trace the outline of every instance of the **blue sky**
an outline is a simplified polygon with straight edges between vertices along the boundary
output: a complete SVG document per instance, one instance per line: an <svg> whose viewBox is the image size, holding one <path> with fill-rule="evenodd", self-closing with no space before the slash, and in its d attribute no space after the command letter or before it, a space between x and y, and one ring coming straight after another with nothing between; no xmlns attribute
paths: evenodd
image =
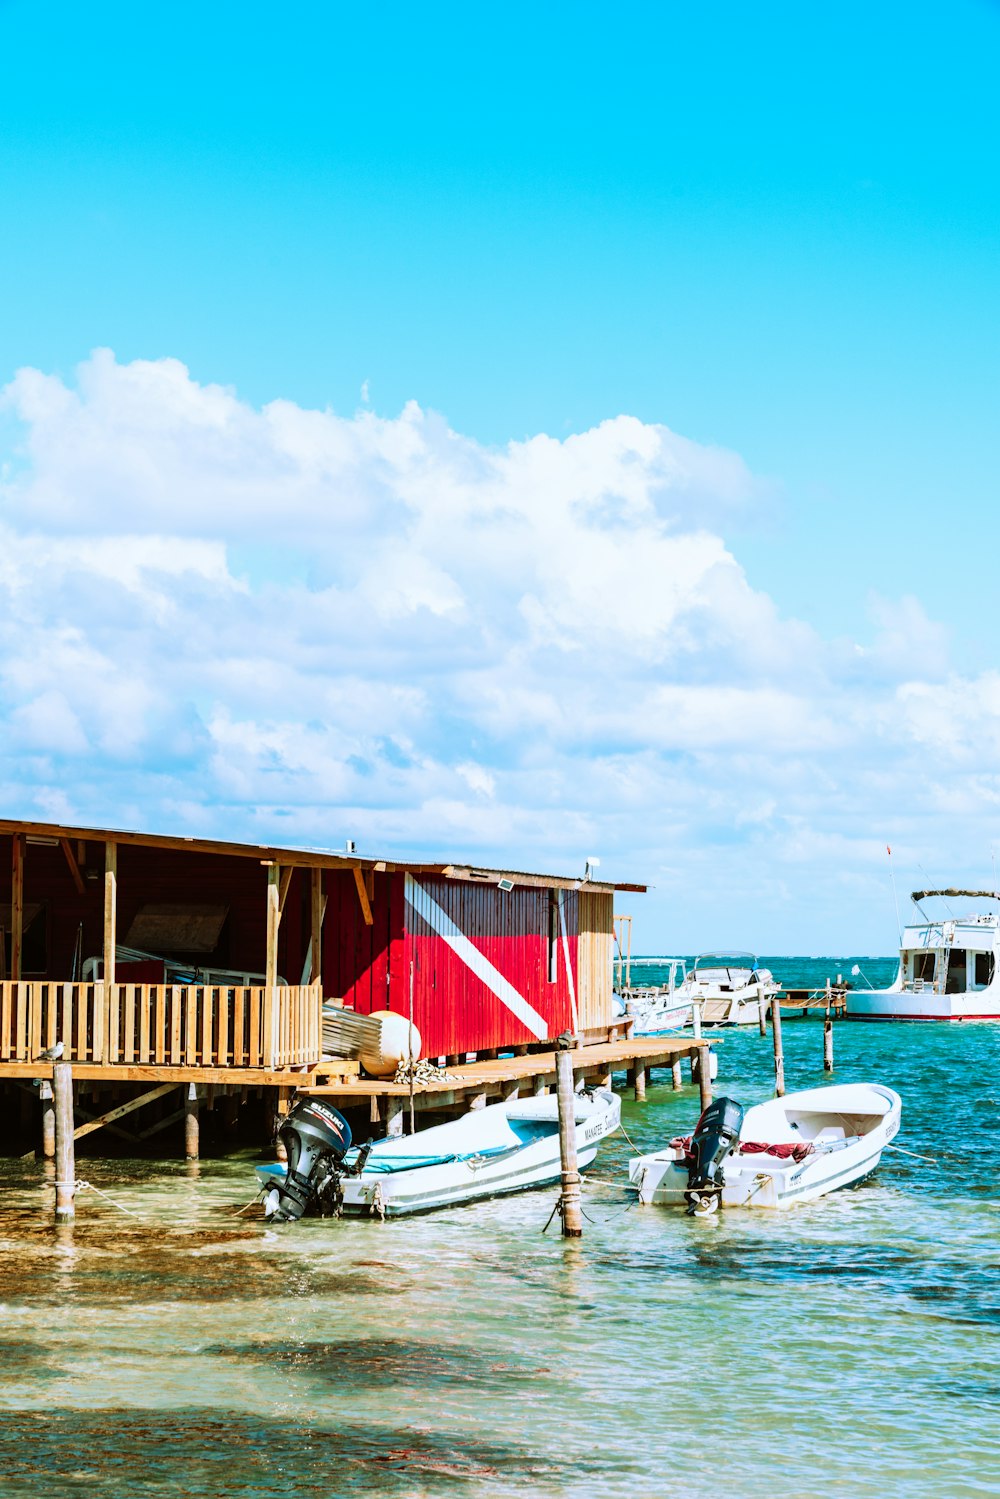
<svg viewBox="0 0 1000 1499"><path fill-rule="evenodd" d="M309 601L358 577L374 536L352 520L350 547L336 546L341 469L289 529L241 524L249 491L308 459L249 418L271 403L393 422L351 462L359 506L381 516L383 446L413 436L399 416L411 400L423 411L422 458L443 482L457 441L475 470L540 433L561 444L622 416L694 443L695 507L660 508L660 524L721 541L733 589L754 594L757 645L747 658L738 607L720 636L704 603L681 671L674 660L679 616L628 630L656 590L639 554L661 537L614 516L632 459L609 482L606 536L624 547L605 577L584 535L562 591L618 589L620 607L601 643L581 635L595 703L659 689L782 690L809 704L795 721L832 724L823 746L794 738L795 767L736 764L724 734L711 768L685 738L626 736L575 701L561 706L589 726L569 743L525 711L518 745L479 720L460 689L463 669L513 682L524 654L498 668L488 621L453 611L454 633L428 641L439 713L420 712L406 731L413 764L465 765L466 803L413 782L392 793L418 817L360 827L394 844L467 841L479 858L514 856L503 831L523 813L516 849L536 863L601 852L609 872L653 879L664 894L648 904L656 945L685 947L731 938L770 948L879 945L870 849L891 841L950 881L988 856L1000 804L993 767L1000 188L995 83L1000 50L1000 6L982 3L810 6L381 6L41 7L0 2L0 385L27 366L73 391L93 349L113 349L118 370L173 359L188 369L190 386L169 385L186 412L216 383L238 397L246 445L202 455L182 414L158 462L203 502L181 527L185 545L224 549L191 564L214 614L241 578L256 600L292 594L304 620L288 651L309 655ZM33 725L35 760L13 731L1 787L9 805L77 788L65 811L96 812L120 796L143 822L252 820L264 799L250 769L235 790L210 777L221 721L255 724L277 764L286 733L299 740L318 686L334 692L349 666L324 658L299 701L239 702L194 669L163 698L153 618L131 674L148 685L147 727L127 754L109 747L59 682L6 673L0 716ZM124 407L134 411L137 384L101 365L91 381L86 438L70 439L50 384L44 420L19 385L0 417L0 515L27 549L172 531L143 463L117 469ZM564 634L573 627L515 565L484 582L465 553L435 571L440 542L411 473L398 484L423 585L390 571L415 614L406 626L387 619L368 668L387 693L410 690L421 668L393 657L394 634L448 617L442 599L490 595L496 618L533 621L527 593ZM357 787L336 797L325 751L311 796L286 795L268 814L323 833L358 833ZM121 651L124 604L94 637L94 615L52 614L46 629L85 636L99 680ZM605 825L594 809L611 756L636 810ZM721 859L746 922L719 932L709 912ZM159 763L163 721L190 726L179 762ZM816 799L783 816L782 788L811 778ZM366 744L400 756L387 725L364 720ZM968 718L970 701L986 716L957 743L940 724ZM8 604L7 659L32 647ZM714 790L719 801L709 825L682 810ZM814 839L792 878L782 861L807 831ZM785 874L763 894L755 883L761 863ZM545 671L536 658L521 680L544 693ZM42 698L63 746L44 746ZM894 729L924 705L903 751ZM230 509L212 510L221 464ZM662 483L661 456L647 461L651 494ZM501 483L535 482L517 460ZM646 835L654 808L665 809L656 845ZM559 479L574 515L569 456ZM630 554L642 590L627 598ZM366 759L344 742L337 765Z"/></svg>

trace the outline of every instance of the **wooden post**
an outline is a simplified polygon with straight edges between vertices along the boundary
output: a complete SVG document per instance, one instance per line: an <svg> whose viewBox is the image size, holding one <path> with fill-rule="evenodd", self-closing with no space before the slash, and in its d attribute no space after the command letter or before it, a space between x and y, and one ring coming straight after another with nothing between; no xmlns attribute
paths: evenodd
<svg viewBox="0 0 1000 1499"><path fill-rule="evenodd" d="M573 1061L571 1051L558 1051L557 1057L558 1114L559 1120L561 1167L561 1193L560 1204L563 1237L582 1238L582 1221L580 1179L577 1162Z"/></svg>
<svg viewBox="0 0 1000 1499"><path fill-rule="evenodd" d="M311 872L311 946L310 983L322 980L322 930L325 911L325 901L323 895L323 870L315 867Z"/></svg>
<svg viewBox="0 0 1000 1499"><path fill-rule="evenodd" d="M712 1101L711 1065L710 1056L710 1049L706 1044L698 1049L698 1078L700 1097L700 1105L702 1112Z"/></svg>
<svg viewBox="0 0 1000 1499"><path fill-rule="evenodd" d="M831 1006L831 989L830 980L826 981L826 1002L824 1024L824 1071L831 1074L834 1070L833 1049L833 1026Z"/></svg>
<svg viewBox="0 0 1000 1499"><path fill-rule="evenodd" d="M105 880L103 962L103 973L106 997L110 992L110 986L116 982L115 964L116 956L116 906L117 884L117 844L109 839L105 845Z"/></svg>
<svg viewBox="0 0 1000 1499"><path fill-rule="evenodd" d="M775 1076L775 1094L779 1097L784 1096L785 1091L784 1080L784 1067L780 1009L777 994L771 1000L771 1010Z"/></svg>
<svg viewBox="0 0 1000 1499"><path fill-rule="evenodd" d="M52 1083L47 1080L41 1080L39 1092L41 1107L42 1156L44 1160L54 1160L56 1152L56 1111Z"/></svg>
<svg viewBox="0 0 1000 1499"><path fill-rule="evenodd" d="M189 1083L185 1090L185 1102L184 1106L185 1122L185 1155L187 1160L197 1160L199 1156L200 1135L199 1112L199 1101L196 1083Z"/></svg>
<svg viewBox="0 0 1000 1499"><path fill-rule="evenodd" d="M637 1062L633 1071L634 1097L636 1101L644 1101L646 1097L646 1089L647 1073L646 1068Z"/></svg>
<svg viewBox="0 0 1000 1499"><path fill-rule="evenodd" d="M758 1012L759 1034L761 1037L765 1037L767 1032L767 1002L763 992L763 986L761 983L761 991L758 1003Z"/></svg>
<svg viewBox="0 0 1000 1499"><path fill-rule="evenodd" d="M266 944L265 971L265 986L269 988L276 986L278 977L278 937L280 918L280 866L273 862L267 866Z"/></svg>
<svg viewBox="0 0 1000 1499"><path fill-rule="evenodd" d="M57 1223L72 1222L75 1217L75 1154L72 1068L70 1063L58 1062L53 1067L53 1088L55 1107L56 1192L55 1215Z"/></svg>
<svg viewBox="0 0 1000 1499"><path fill-rule="evenodd" d="M11 967L10 978L15 981L20 980L22 975L23 918L23 897L24 839L22 834L14 833L12 840L12 864Z"/></svg>
<svg viewBox="0 0 1000 1499"><path fill-rule="evenodd" d="M538 1097L547 1095L548 1090L544 1075L540 1073L533 1078L532 1095Z"/></svg>
<svg viewBox="0 0 1000 1499"><path fill-rule="evenodd" d="M700 1040L702 1032L702 1022L701 1007L700 1003L695 1002L693 1006L692 1017L692 1031L695 1041Z"/></svg>
<svg viewBox="0 0 1000 1499"><path fill-rule="evenodd" d="M386 1099L386 1134L390 1137L397 1137L403 1135L403 1127L404 1105L403 1099L398 1096L389 1095Z"/></svg>
<svg viewBox="0 0 1000 1499"><path fill-rule="evenodd" d="M671 1070L672 1086L674 1091L678 1091L682 1089L682 1075L680 1058L672 1063Z"/></svg>

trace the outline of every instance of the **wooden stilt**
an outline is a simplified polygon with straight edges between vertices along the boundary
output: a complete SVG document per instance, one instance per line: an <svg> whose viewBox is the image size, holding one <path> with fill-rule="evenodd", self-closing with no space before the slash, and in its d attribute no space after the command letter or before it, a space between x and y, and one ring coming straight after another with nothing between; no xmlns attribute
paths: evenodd
<svg viewBox="0 0 1000 1499"><path fill-rule="evenodd" d="M548 1093L548 1088L543 1075L539 1074L534 1080L532 1090L533 1096L544 1096Z"/></svg>
<svg viewBox="0 0 1000 1499"><path fill-rule="evenodd" d="M762 994L758 1002L758 1012L759 1034L761 1037L765 1037L767 1032L767 1003Z"/></svg>
<svg viewBox="0 0 1000 1499"><path fill-rule="evenodd" d="M196 1083L187 1084L184 1110L185 1122L185 1155L187 1160L198 1160L200 1151L200 1136L199 1101Z"/></svg>
<svg viewBox="0 0 1000 1499"><path fill-rule="evenodd" d="M697 1068L700 1097L700 1105L703 1112L712 1101L712 1092L710 1051L707 1045L699 1047Z"/></svg>
<svg viewBox="0 0 1000 1499"><path fill-rule="evenodd" d="M397 1096L387 1096L386 1101L386 1132L388 1137L397 1137L403 1135L404 1107L404 1102L402 1098Z"/></svg>
<svg viewBox="0 0 1000 1499"><path fill-rule="evenodd" d="M646 1096L646 1089L647 1073L645 1067L637 1063L633 1071L633 1075L634 1097L636 1101L644 1101Z"/></svg>
<svg viewBox="0 0 1000 1499"><path fill-rule="evenodd" d="M75 1217L75 1156L72 1067L69 1063L58 1062L53 1067L53 1088L55 1107L56 1193L55 1216L57 1223L71 1222Z"/></svg>
<svg viewBox="0 0 1000 1499"><path fill-rule="evenodd" d="M674 1091L681 1091L683 1084L682 1080L681 1063L679 1059L673 1062L671 1066L671 1072L672 1086Z"/></svg>
<svg viewBox="0 0 1000 1499"><path fill-rule="evenodd" d="M56 1152L56 1114L52 1083L44 1079L40 1084L42 1156L46 1160L54 1160Z"/></svg>
<svg viewBox="0 0 1000 1499"><path fill-rule="evenodd" d="M780 1008L778 997L774 996L771 1002L771 1011L775 1075L775 1094L779 1097L784 1096L785 1091L784 1078L784 1066Z"/></svg>
<svg viewBox="0 0 1000 1499"><path fill-rule="evenodd" d="M580 1179L577 1162L573 1064L572 1053L560 1050L557 1054L557 1074L561 1167L561 1196L560 1203L563 1237L582 1238L582 1221Z"/></svg>
<svg viewBox="0 0 1000 1499"><path fill-rule="evenodd" d="M824 1071L831 1074L834 1069L833 1040L833 1021L831 1016L827 1015L824 1020Z"/></svg>

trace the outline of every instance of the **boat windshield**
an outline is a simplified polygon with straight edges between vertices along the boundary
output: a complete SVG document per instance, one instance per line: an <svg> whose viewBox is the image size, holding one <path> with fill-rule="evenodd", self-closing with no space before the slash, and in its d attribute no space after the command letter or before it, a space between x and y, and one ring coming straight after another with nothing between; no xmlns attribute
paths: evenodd
<svg viewBox="0 0 1000 1499"><path fill-rule="evenodd" d="M695 962L694 971L727 969L728 968L754 971L758 970L759 960L755 954L747 952L742 953L736 952L728 954L724 953L708 953L699 955Z"/></svg>

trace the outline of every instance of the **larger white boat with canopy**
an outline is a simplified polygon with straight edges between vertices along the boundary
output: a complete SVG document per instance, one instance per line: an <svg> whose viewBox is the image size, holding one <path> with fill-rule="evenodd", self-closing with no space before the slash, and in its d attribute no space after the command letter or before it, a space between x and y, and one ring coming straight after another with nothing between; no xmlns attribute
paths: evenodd
<svg viewBox="0 0 1000 1499"><path fill-rule="evenodd" d="M873 1020L943 1020L1000 1019L1000 967L997 960L1000 947L1000 915L996 912L955 915L949 904L947 918L935 921L929 918L920 903L935 898L950 902L964 899L1000 903L1000 891L947 889L915 891L911 897L924 921L907 926L902 932L899 968L894 982L885 989L849 989L846 999L846 1018Z"/></svg>

